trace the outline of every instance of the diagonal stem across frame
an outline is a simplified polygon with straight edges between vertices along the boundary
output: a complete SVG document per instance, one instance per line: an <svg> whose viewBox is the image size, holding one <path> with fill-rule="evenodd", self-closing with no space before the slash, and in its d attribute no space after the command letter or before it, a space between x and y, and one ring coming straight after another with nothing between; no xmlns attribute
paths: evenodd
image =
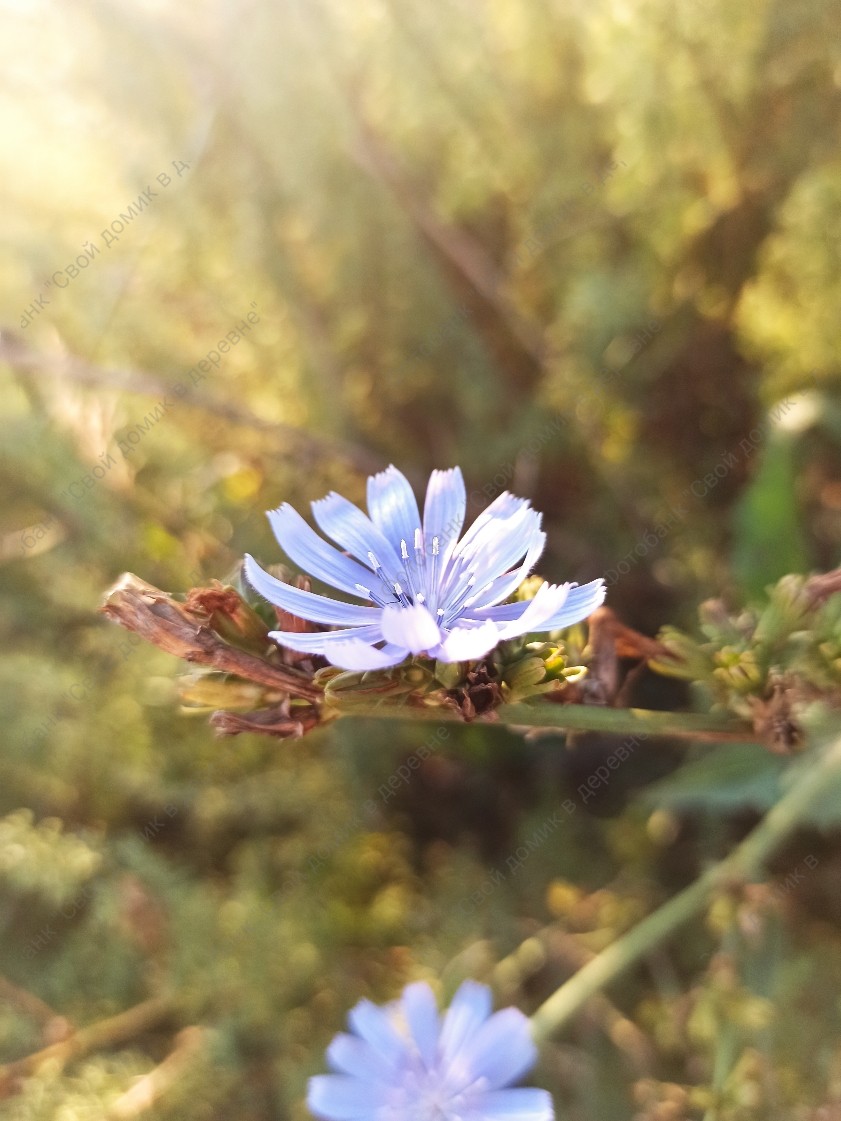
<svg viewBox="0 0 841 1121"><path fill-rule="evenodd" d="M725 858L710 868L696 881L667 902L587 963L544 1002L531 1018L534 1037L539 1042L561 1030L579 1011L588 1000L649 954L658 945L706 907L717 892L735 883L740 884L760 874L771 856L799 825L810 805L825 789L829 778L841 769L841 736L816 757L813 768L804 770L776 805L772 807L752 832Z"/></svg>

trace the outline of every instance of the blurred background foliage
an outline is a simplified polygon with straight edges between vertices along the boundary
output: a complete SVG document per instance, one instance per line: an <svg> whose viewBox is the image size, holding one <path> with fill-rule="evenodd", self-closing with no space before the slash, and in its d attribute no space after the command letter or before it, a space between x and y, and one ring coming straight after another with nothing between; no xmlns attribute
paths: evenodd
<svg viewBox="0 0 841 1121"><path fill-rule="evenodd" d="M2 229L0 359L4 753L0 765L0 1058L10 1063L53 1043L57 1054L30 1079L2 1072L0 1118L75 1121L139 1116L179 1120L303 1118L305 1077L323 1068L322 1049L360 995L386 1000L408 979L430 977L447 994L464 974L495 982L500 997L529 1010L569 973L741 836L767 801L723 763L650 792L687 757L687 747L645 745L513 875L484 893L488 878L616 746L589 735L568 752L557 735L528 741L499 729L455 728L392 799L378 790L430 735L429 727L349 721L299 742L214 739L202 720L176 713L173 660L106 626L95 614L103 590L126 568L171 591L230 573L243 552L280 559L262 511L288 499L301 509L332 487L360 501L366 475L394 460L420 486L430 468L462 464L474 514L505 487L545 511L547 578L584 580L608 573L610 605L630 624L652 634L665 622L693 628L697 603L713 594L739 604L788 571L832 568L841 561L841 373L836 342L841 285L841 4L836 0L598 0L594 3L452 0L244 0L240 3L0 2ZM535 1078L554 1092L560 1117L736 1120L841 1117L841 1056L838 814L781 855L778 882L719 900L704 923L658 953L544 1052ZM643 682L643 703L677 706L683 695ZM74 1027L105 1027L62 1051Z"/></svg>

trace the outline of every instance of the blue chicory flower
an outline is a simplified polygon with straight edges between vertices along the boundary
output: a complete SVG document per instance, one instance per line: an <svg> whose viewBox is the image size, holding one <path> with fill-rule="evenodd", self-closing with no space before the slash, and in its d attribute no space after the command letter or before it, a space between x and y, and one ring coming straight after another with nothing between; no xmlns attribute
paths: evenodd
<svg viewBox="0 0 841 1121"><path fill-rule="evenodd" d="M540 516L527 501L505 492L495 499L462 535L467 496L460 468L433 472L429 481L422 519L410 485L402 473L392 466L368 480L368 516L335 491L311 505L317 525L347 553L324 541L288 503L267 514L286 555L312 576L367 603L349 603L296 588L266 573L249 555L245 559L245 572L252 586L273 604L302 619L339 628L315 633L272 631L275 641L298 652L319 654L340 668L361 671L395 666L411 655L424 654L448 663L482 658L502 641L528 633L565 628L587 617L603 602L605 591L601 578L584 585L543 583L531 600L505 603L537 562L545 543Z"/></svg>
<svg viewBox="0 0 841 1121"><path fill-rule="evenodd" d="M337 1034L327 1052L328 1062L336 1073L310 1078L307 1104L314 1115L326 1121L553 1121L554 1111L549 1092L533 1088L505 1089L533 1066L537 1055L526 1016L512 1007L491 1015L491 996L489 988L469 980L461 985L441 1022L431 988L424 982L407 985L399 1001L382 1009L364 999L348 1015L353 1034Z"/></svg>

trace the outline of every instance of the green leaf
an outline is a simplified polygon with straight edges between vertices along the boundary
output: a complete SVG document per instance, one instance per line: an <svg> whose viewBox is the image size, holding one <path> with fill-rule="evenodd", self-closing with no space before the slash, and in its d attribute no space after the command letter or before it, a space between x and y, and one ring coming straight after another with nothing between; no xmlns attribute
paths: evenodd
<svg viewBox="0 0 841 1121"><path fill-rule="evenodd" d="M753 480L746 490L734 513L733 567L748 596L761 596L767 585L774 583L787 573L809 571L810 559L804 546L805 534L799 518L796 481L797 473L797 440L792 433L772 429L767 435L761 463Z"/></svg>
<svg viewBox="0 0 841 1121"><path fill-rule="evenodd" d="M643 801L664 808L679 810L737 810L746 808L764 810L775 804L781 793L781 777L788 764L783 758L771 754L759 744L730 743L712 749L703 756L684 765L679 771L658 783L644 794Z"/></svg>
<svg viewBox="0 0 841 1121"><path fill-rule="evenodd" d="M811 751L795 760L773 755L759 745L734 743L716 747L702 757L687 763L679 771L658 783L644 793L641 798L643 804L678 811L705 811L734 812L745 809L764 812L776 804L791 782L806 768L815 767L815 752ZM828 779L826 786L804 816L803 821L821 830L830 830L841 824L841 774Z"/></svg>

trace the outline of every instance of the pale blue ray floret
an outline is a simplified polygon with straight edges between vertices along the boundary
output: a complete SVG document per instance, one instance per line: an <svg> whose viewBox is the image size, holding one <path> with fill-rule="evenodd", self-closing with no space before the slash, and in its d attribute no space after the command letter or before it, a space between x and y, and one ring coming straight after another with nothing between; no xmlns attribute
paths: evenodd
<svg viewBox="0 0 841 1121"><path fill-rule="evenodd" d="M542 584L531 600L505 603L533 568L545 545L540 516L527 501L505 492L498 496L461 536L466 507L465 485L459 467L431 472L422 517L410 485L402 473L393 466L367 480L368 516L335 491L311 505L316 523L340 548L322 539L288 503L268 515L277 538L289 558L316 579L367 602L349 603L293 587L264 571L249 555L245 559L245 573L252 586L273 604L302 619L339 628L311 633L273 631L275 641L298 652L320 654L337 667L359 671L390 667L420 653L447 663L480 659L505 639L567 627L587 617L603 602L605 591L601 578L581 586Z"/></svg>
<svg viewBox="0 0 841 1121"><path fill-rule="evenodd" d="M399 1001L381 1008L363 999L348 1015L353 1034L336 1035L326 1054L334 1073L310 1078L307 1104L314 1115L326 1121L552 1121L554 1113L551 1097L545 1090L527 1088L507 1089L533 1066L537 1055L526 1016L512 1007L491 1015L491 995L488 987L468 980L461 985L442 1020L439 1016L431 988L424 982L407 985Z"/></svg>

